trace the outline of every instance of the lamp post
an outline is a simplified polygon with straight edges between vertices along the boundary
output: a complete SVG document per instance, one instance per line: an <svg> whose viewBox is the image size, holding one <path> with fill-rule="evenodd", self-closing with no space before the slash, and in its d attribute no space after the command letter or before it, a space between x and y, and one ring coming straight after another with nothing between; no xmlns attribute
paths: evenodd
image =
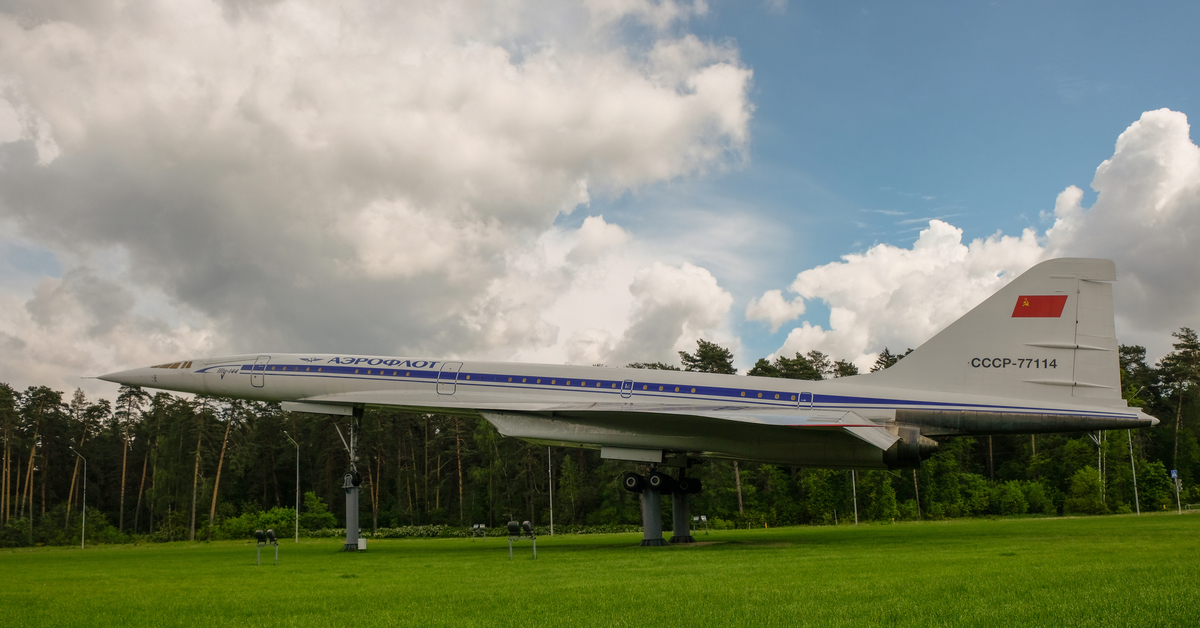
<svg viewBox="0 0 1200 628"><path fill-rule="evenodd" d="M852 490L854 507L855 525L858 525L858 510L857 506L856 485L856 471L852 469Z"/></svg>
<svg viewBox="0 0 1200 628"><path fill-rule="evenodd" d="M1132 445L1132 430L1127 430L1127 434L1129 447L1131 468L1131 472L1133 480L1133 486L1135 501L1136 512L1140 517L1140 503L1138 498L1134 452ZM1135 400L1137 396L1146 386L1142 386L1130 397L1130 401ZM1142 405L1139 401L1139 406Z"/></svg>
<svg viewBox="0 0 1200 628"><path fill-rule="evenodd" d="M296 446L296 465L295 510L295 543L299 542L298 532L300 489L299 483L300 471L300 453L298 443L284 430L285 436Z"/></svg>
<svg viewBox="0 0 1200 628"><path fill-rule="evenodd" d="M547 445L548 463L548 474L549 492L550 510L549 514L550 524L550 536L553 536L554 525L553 520L553 486L552 463L551 448Z"/></svg>
<svg viewBox="0 0 1200 628"><path fill-rule="evenodd" d="M83 460L84 464L84 471L82 481L82 508L81 531L81 550L85 548L86 518L86 486L87 464L87 459L72 447L68 448Z"/></svg>

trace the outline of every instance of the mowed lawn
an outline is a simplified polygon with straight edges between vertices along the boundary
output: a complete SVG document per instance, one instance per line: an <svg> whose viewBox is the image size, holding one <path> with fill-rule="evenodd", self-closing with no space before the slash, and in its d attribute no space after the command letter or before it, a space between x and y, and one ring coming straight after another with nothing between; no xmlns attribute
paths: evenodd
<svg viewBox="0 0 1200 628"><path fill-rule="evenodd" d="M339 540L281 541L279 566L272 565L274 552L264 549L262 566L256 566L254 544L228 542L0 551L0 626L566 626L941 626L1200 626L1200 516L1156 515L1094 518L982 520L698 533L696 546L640 548L638 535L559 536L538 538L538 560L532 560L529 541L519 544L510 562L506 539L469 540L453 539L371 541L366 553L341 553Z"/></svg>

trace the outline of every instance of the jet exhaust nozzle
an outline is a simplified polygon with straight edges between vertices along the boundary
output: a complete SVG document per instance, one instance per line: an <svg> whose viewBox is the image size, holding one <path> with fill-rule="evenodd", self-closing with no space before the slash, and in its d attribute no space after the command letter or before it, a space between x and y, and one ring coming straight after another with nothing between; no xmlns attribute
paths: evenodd
<svg viewBox="0 0 1200 628"><path fill-rule="evenodd" d="M919 427L911 426L900 426L898 430L899 439L883 454L884 461L890 469L918 467L922 461L935 453L939 445L937 441L921 435Z"/></svg>

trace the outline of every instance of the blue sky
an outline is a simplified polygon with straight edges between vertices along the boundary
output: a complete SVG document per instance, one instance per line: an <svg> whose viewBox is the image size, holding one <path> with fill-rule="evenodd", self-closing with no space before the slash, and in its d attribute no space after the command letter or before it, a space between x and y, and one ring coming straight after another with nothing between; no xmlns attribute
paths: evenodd
<svg viewBox="0 0 1200 628"><path fill-rule="evenodd" d="M598 199L585 213L602 213L621 223L678 199L760 213L787 229L786 242L774 244L758 284L722 284L743 299L765 289L785 285L796 273L881 242L908 247L931 218L941 218L964 230L964 240L1051 226L1040 214L1053 211L1055 196L1070 184L1084 189L1086 206L1096 199L1089 186L1097 166L1112 155L1116 137L1145 111L1166 108L1194 115L1200 96L1194 60L1200 57L1200 4L1186 2L1114 3L1080 2L895 2L837 3L791 2L781 9L768 3L750 9L745 3L713 2L707 15L693 19L687 27L701 37L735 44L743 62L755 72L750 97L754 107L749 157L743 165L698 181L672 182L616 200ZM760 323L743 321L737 328L748 353L761 357L777 350L788 329L769 335ZM811 302L805 318L822 324L829 310Z"/></svg>

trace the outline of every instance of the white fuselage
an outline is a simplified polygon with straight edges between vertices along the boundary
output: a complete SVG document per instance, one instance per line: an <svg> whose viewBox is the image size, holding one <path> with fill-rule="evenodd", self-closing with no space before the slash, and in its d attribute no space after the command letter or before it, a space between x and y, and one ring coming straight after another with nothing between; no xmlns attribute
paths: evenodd
<svg viewBox="0 0 1200 628"><path fill-rule="evenodd" d="M305 409L387 406L418 412L482 415L504 434L546 444L666 452L835 468L886 468L883 452L897 437L878 443L873 431L897 433L902 425L916 426L924 435L984 433L1074 431L1139 427L1157 422L1134 408L1020 400L1010 398L880 386L868 375L821 381L794 380L658 370L347 355L271 353L193 360L109 374L102 379L124 384L225 397L306 404Z"/></svg>

